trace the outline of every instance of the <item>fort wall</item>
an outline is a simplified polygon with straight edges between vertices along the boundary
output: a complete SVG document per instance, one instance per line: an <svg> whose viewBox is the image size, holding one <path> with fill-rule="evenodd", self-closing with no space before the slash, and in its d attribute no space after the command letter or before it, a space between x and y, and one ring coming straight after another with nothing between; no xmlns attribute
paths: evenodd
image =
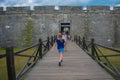
<svg viewBox="0 0 120 80"><path fill-rule="evenodd" d="M44 37L42 38L45 39L45 37L52 35L57 34L61 29L60 23L70 23L70 31L71 35L80 35L81 37L85 36L89 41L91 38L95 38L96 42L107 46L116 46L114 45L120 46L120 7L114 7L112 11L109 6L88 6L86 10L85 9L84 11L82 6L40 6L36 6L35 5L34 10L30 10L30 8L29 6L25 6L23 7L7 7L5 12L3 9L3 7L0 7L0 46L4 46L6 45L5 40L6 42L6 36L11 35L11 38L13 42L14 46L21 46L21 42L19 40L23 31L24 31L28 21L30 20L32 21L32 25L34 28L34 30L33 35L34 33L33 39L33 43L36 43L40 37ZM9 28L10 33L9 35L6 27L6 26L10 26L10 30Z"/></svg>

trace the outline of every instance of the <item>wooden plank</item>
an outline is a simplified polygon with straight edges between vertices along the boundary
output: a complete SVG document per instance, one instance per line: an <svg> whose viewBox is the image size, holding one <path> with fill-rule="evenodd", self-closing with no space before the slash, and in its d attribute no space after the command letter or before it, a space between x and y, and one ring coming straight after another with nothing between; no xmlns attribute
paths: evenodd
<svg viewBox="0 0 120 80"><path fill-rule="evenodd" d="M93 60L81 49L75 44L71 42L68 42L67 48L67 52L64 53L64 60L61 67L58 66L58 56L57 49L54 53L48 52L48 53L45 57L36 64L34 68L33 68L24 76L24 80L114 80L108 73Z"/></svg>

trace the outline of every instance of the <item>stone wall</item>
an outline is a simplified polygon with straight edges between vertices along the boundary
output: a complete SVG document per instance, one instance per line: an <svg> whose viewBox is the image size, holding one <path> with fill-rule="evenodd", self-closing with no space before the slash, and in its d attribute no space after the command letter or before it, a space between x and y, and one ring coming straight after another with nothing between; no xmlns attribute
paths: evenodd
<svg viewBox="0 0 120 80"><path fill-rule="evenodd" d="M64 23L70 23L70 31L71 35L80 35L81 37L85 36L89 41L91 38L95 38L95 41L103 45L109 46L113 46L115 45L120 46L120 7L114 7L113 11L112 9L111 11L109 6L88 6L86 10L83 10L82 6L60 6L55 8L54 6L36 6L35 5L34 10L30 10L30 7L28 6L25 7L7 7L5 12L4 10L3 12L3 7L0 7L0 46L4 46L8 45L6 43L7 39L12 39L14 46L22 46L23 43L20 41L21 35L25 29L27 24L27 21L30 20L32 21L32 25L34 28L32 35L33 33L33 44L38 42L38 39L41 38L46 39L46 37L52 35L57 34L60 30L60 23L66 22ZM6 28L6 26L10 26L10 29Z"/></svg>
<svg viewBox="0 0 120 80"><path fill-rule="evenodd" d="M113 13L114 17L114 21L113 22L115 30L115 36L114 34L115 40L115 44L116 46L120 46L120 7L114 7Z"/></svg>
<svg viewBox="0 0 120 80"><path fill-rule="evenodd" d="M88 15L88 21L89 31L88 36L89 40L91 38L95 38L96 42L97 43L105 45L110 46L114 44L114 36L115 30L114 32L113 18L111 13L109 9L111 8L108 7L88 7L88 12L89 10Z"/></svg>

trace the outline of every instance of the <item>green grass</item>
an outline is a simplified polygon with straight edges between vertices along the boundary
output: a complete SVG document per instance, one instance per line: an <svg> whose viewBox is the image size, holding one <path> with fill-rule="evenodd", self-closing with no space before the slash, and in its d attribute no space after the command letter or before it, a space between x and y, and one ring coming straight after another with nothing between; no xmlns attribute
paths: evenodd
<svg viewBox="0 0 120 80"><path fill-rule="evenodd" d="M5 48L0 48L0 54L4 54L5 52Z"/></svg>
<svg viewBox="0 0 120 80"><path fill-rule="evenodd" d="M7 75L7 74L6 61L6 59L5 58L1 59L0 60L0 80L8 80Z"/></svg>
<svg viewBox="0 0 120 80"><path fill-rule="evenodd" d="M120 73L120 56L114 56L110 57L107 57L107 58L118 70ZM109 55L120 54L120 53L115 52L104 48L99 48L101 52L105 55ZM104 57L102 57L100 58L102 62L107 63L107 66L111 68L112 68L110 64L109 66L109 64ZM99 56L101 56L100 52L97 51ZM114 75L110 73L115 79L116 79ZM120 50L120 48L116 48L119 50ZM108 70L108 72L109 72L109 71Z"/></svg>
<svg viewBox="0 0 120 80"><path fill-rule="evenodd" d="M110 62L114 65L115 65L118 70L120 71L120 56L115 56L111 57L107 57ZM102 51L103 54L104 52L104 55L111 55L116 54L120 54L120 53L115 52L107 49L102 48L98 48ZM107 63L105 59L103 58L101 58L102 61ZM111 67L110 65L109 67ZM100 54L99 53L99 55L100 55Z"/></svg>
<svg viewBox="0 0 120 80"><path fill-rule="evenodd" d="M2 58L1 60L0 58L0 80L7 80L7 74L6 76L7 72L6 63L6 58ZM5 49L4 48L0 48L0 54L4 54L5 53Z"/></svg>
<svg viewBox="0 0 120 80"><path fill-rule="evenodd" d="M6 62L6 58L2 58L1 60L0 58L0 80L8 80L7 71ZM28 57L15 56L14 58L15 60L15 66L16 74L17 74L26 62L28 58ZM35 48L31 49L20 54L22 54L31 55L35 49L33 49ZM3 49L0 49L0 54L1 54L5 53L5 49L1 48ZM20 48L16 48L14 49L15 51L20 50Z"/></svg>

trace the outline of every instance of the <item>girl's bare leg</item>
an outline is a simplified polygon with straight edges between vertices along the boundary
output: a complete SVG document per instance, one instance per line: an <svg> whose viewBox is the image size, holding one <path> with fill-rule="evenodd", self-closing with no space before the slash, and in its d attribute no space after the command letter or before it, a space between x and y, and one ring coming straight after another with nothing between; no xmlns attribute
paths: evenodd
<svg viewBox="0 0 120 80"><path fill-rule="evenodd" d="M63 54L61 53L59 53L59 61L60 63L63 58Z"/></svg>
<svg viewBox="0 0 120 80"><path fill-rule="evenodd" d="M59 64L57 65L61 66L62 58L63 58L63 54L61 53L59 53Z"/></svg>

